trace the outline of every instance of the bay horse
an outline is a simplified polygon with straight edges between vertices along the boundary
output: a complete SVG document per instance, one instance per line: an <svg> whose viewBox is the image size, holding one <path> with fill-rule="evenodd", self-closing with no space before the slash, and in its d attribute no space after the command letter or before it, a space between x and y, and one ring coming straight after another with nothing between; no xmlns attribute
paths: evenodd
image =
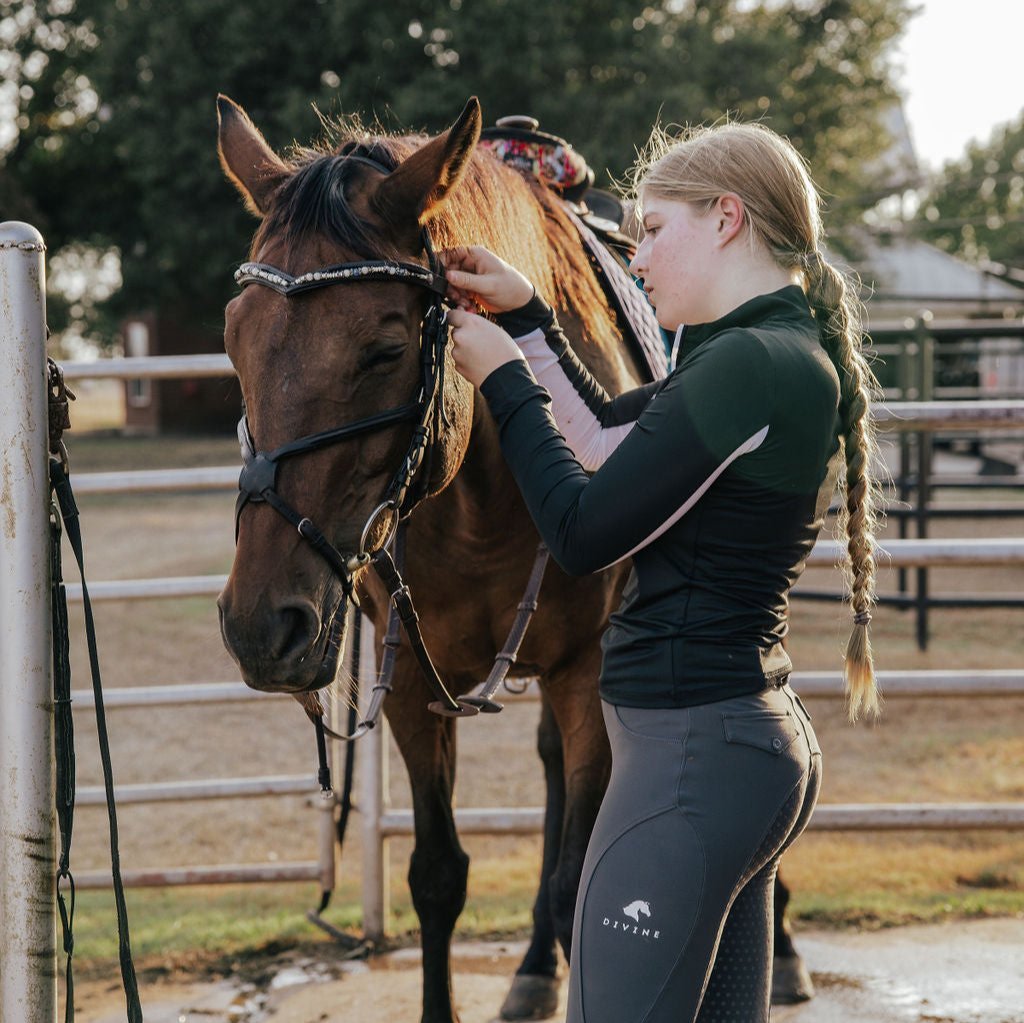
<svg viewBox="0 0 1024 1023"><path fill-rule="evenodd" d="M390 261L413 269L390 279L355 279L289 296L273 287L245 286L226 308L225 347L239 375L253 452L270 451L413 402L421 386L421 326L431 299L416 270L426 262L425 242L438 249L469 243L485 245L525 272L555 308L591 372L613 394L641 380L641 369L623 347L613 316L572 223L553 194L476 147L481 125L480 105L473 98L453 125L439 136L373 136L351 129L331 148L302 149L286 160L271 149L239 105L218 98L220 162L252 212L261 218L249 257L277 281L292 282L319 268ZM293 693L301 700L334 678L353 594L358 596L380 639L388 616L388 592L355 554L379 546L392 526L379 507L411 444L412 422L395 420L277 464L273 492L348 560L338 571L271 503L254 498L238 514L236 556L219 604L223 637L249 687ZM539 540L504 460L487 406L445 358L440 370L439 416L417 483L424 498L407 521L405 573L436 668L456 697L482 682L514 617ZM557 1003L556 939L568 956L574 902L585 849L609 774L610 756L597 694L600 633L620 597L626 570L621 566L584 578L571 579L552 565L539 592L539 611L522 647L513 675L539 678L543 700L537 741L547 784L542 871L531 941L503 1010L505 1018L543 1018ZM456 835L452 808L456 745L455 720L429 711L430 695L406 641L395 654L394 687L383 707L409 773L416 829L407 881L421 926L424 1023L454 1023L449 942L466 897L468 859Z"/></svg>
<svg viewBox="0 0 1024 1023"><path fill-rule="evenodd" d="M249 258L284 271L292 281L314 268L385 258L423 261L424 229L437 247L482 243L527 273L556 308L584 363L612 394L638 382L644 372L626 348L576 232L553 193L474 147L480 130L480 107L472 100L452 128L438 137L367 136L353 127L334 148L301 150L287 162L272 151L241 108L223 96L218 99L220 161L249 208L261 220ZM409 398L416 388L424 294L415 283L349 280L342 295L317 288L293 301L269 288L247 288L227 308L225 343L241 382L254 449L268 450L335 429L341 420L365 421ZM458 696L482 681L513 618L538 538L504 463L486 406L456 372L441 373L442 430L434 437L423 502L409 522L407 575L438 667ZM568 958L573 908L585 848L609 774L610 756L597 697L600 633L621 592L626 568L619 566L585 579L570 579L552 567L539 596L541 612L524 645L512 677L540 677L543 698L537 741L547 788L541 880L534 907L532 938L501 1012L504 1019L540 1019L557 1006L556 939ZM247 684L259 690L292 692L300 698L334 678L350 607L345 582L292 526L264 502L239 515L235 562L219 603L224 638ZM468 862L454 829L455 721L429 712L419 668L405 643L396 651L394 686L384 708L410 775L416 834L408 880L423 936L423 1021L453 1022L449 945L465 900ZM274 485L341 550L361 550L365 530L387 530L374 518L389 478L406 450L410 429L396 423L280 465ZM783 914L789 892L778 888L774 1001L792 1002L810 997L810 981L791 941ZM353 582L382 642L389 598L380 581L359 565Z"/></svg>

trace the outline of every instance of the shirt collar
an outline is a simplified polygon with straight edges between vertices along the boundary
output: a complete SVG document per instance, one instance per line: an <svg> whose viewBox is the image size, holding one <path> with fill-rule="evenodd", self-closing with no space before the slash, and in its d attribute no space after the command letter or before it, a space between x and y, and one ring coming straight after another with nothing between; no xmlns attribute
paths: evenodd
<svg viewBox="0 0 1024 1023"><path fill-rule="evenodd" d="M749 327L762 324L765 320L779 318L791 318L809 319L811 314L806 295L800 286L793 284L768 294L760 295L742 304L717 320L708 323L683 326L677 358L677 363L710 338L727 329Z"/></svg>

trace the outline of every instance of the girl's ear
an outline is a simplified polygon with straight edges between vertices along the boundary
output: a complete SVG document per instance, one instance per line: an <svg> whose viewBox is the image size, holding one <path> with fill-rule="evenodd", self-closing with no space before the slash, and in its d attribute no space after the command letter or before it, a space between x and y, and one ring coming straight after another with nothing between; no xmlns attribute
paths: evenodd
<svg viewBox="0 0 1024 1023"><path fill-rule="evenodd" d="M712 213L717 219L717 235L720 243L726 244L738 235L746 224L747 219L745 205L740 197L733 193L725 193L717 201Z"/></svg>

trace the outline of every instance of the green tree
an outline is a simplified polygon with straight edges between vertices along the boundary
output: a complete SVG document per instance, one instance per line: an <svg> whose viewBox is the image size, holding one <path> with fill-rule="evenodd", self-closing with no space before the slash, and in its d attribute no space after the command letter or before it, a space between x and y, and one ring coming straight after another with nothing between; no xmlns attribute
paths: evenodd
<svg viewBox="0 0 1024 1023"><path fill-rule="evenodd" d="M214 96L223 91L243 104L275 148L318 135L321 128L314 105L328 115L356 112L390 130L439 130L454 118L469 94L479 94L488 120L510 113L530 113L585 153L603 183L626 170L656 119L666 124L755 116L790 136L808 158L821 185L840 200L869 193L871 159L886 147L877 114L893 97L888 56L909 15L908 0L784 0L756 5L740 0L596 0L537 7L534 0L306 0L298 5L269 0L0 0L0 38L8 47L0 95L17 104L16 133L3 160L10 193L39 209L52 252L72 244L114 248L120 255L124 286L97 310L93 330L107 333L124 311L154 307L218 331L233 264L243 257L252 223L223 179L215 154Z"/></svg>
<svg viewBox="0 0 1024 1023"><path fill-rule="evenodd" d="M945 165L929 188L919 207L915 226L920 235L947 251L975 263L991 261L1024 271L1024 115L1023 111L1018 118L996 129L986 144L972 143L963 157Z"/></svg>

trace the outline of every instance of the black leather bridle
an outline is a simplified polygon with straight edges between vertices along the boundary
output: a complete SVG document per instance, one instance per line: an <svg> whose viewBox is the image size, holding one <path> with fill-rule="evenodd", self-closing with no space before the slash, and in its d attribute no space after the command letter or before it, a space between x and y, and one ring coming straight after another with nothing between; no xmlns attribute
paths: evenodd
<svg viewBox="0 0 1024 1023"><path fill-rule="evenodd" d="M382 548L389 544L399 519L407 516L425 495L426 482L413 489L413 483L439 433L443 414L442 397L447 334L446 313L441 298L447 288L426 232L424 242L430 268L397 261L372 261L337 264L294 277L266 263L243 263L233 276L238 285L261 284L286 297L341 283L403 280L431 290L431 300L421 325L421 358L420 389L414 401L344 425L297 439L268 452L257 452L245 413L237 426L243 462L236 505L236 536L240 515L246 504L267 501L328 561L341 580L347 597L353 600L352 571L369 563L374 552L367 549L367 539L380 518L390 516ZM347 558L334 548L315 525L285 502L276 491L276 474L281 461L322 449L402 422L416 420L409 449L380 502L362 529L359 551Z"/></svg>
<svg viewBox="0 0 1024 1023"><path fill-rule="evenodd" d="M475 714L478 709L454 699L435 670L418 629L418 616L389 548L400 523L427 494L429 470L422 472L445 421L443 402L445 356L448 334L443 297L447 289L444 274L426 231L421 235L428 266L394 260L372 260L331 265L295 276L267 263L244 262L233 275L240 287L256 284L268 287L287 298L312 290L351 282L403 282L427 289L431 297L421 325L419 390L413 401L329 430L299 438L268 452L257 451L245 413L237 426L243 463L236 506L236 538L242 511L250 503L266 502L298 531L300 535L329 565L342 584L344 599L358 605L352 575L360 568L371 564L387 587L395 608L407 632L414 652L436 698L430 708L448 717ZM283 460L303 455L407 421L416 422L406 456L362 529L358 550L348 556L339 551L313 522L281 497L276 488L278 466ZM340 645L344 614L335 614L321 673L329 671ZM373 549L369 546L371 534L380 523L385 523L384 534ZM363 157L349 157L388 174L389 168ZM333 680L318 673L308 690L318 689Z"/></svg>

